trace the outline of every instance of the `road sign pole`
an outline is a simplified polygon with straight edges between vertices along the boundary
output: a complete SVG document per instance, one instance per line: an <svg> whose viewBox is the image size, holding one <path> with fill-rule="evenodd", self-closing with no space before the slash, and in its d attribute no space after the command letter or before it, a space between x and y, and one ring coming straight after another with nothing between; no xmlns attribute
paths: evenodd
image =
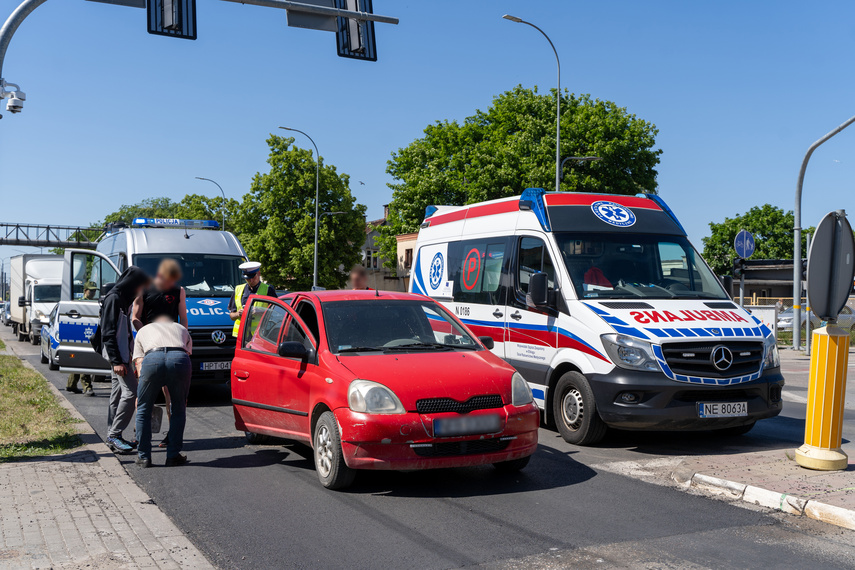
<svg viewBox="0 0 855 570"><path fill-rule="evenodd" d="M744 266L740 276L740 289L739 302L740 306L744 307L744 287L745 281L744 270Z"/></svg>
<svg viewBox="0 0 855 570"><path fill-rule="evenodd" d="M812 336L811 331L812 327L811 318L811 309L809 301L806 304L806 326L805 347L807 356L811 355ZM810 251L811 243L811 235L806 233L806 247L808 252ZM806 290L809 286L806 276L805 285Z"/></svg>

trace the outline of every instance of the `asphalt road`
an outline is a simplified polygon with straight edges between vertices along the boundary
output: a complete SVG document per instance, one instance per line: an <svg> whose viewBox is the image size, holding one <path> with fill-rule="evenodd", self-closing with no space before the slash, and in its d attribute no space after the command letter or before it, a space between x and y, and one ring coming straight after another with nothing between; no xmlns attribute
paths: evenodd
<svg viewBox="0 0 855 570"><path fill-rule="evenodd" d="M782 417L760 423L748 436L726 439L707 434L653 434L613 433L597 448L580 448L566 444L553 431L541 430L541 447L524 473L499 475L491 467L406 473L362 473L348 492L328 492L318 485L309 450L299 445L248 445L235 430L227 387L197 387L191 391L185 450L192 462L181 468L163 468L164 450L154 451L154 468L141 470L127 457L121 459L129 473L213 562L223 568L451 568L482 565L499 568L616 567L645 568L810 568L855 567L855 533L809 520L744 508L599 470L603 462L698 453L796 446L802 438L804 405L788 404ZM105 433L108 383L96 383L97 398L69 394L71 400L103 438ZM66 377L39 363L38 347L13 341L9 328L0 327L0 337L62 390ZM802 397L798 380L787 391L788 401ZM795 369L806 364L798 358L787 361ZM847 420L847 433L853 433L852 417Z"/></svg>

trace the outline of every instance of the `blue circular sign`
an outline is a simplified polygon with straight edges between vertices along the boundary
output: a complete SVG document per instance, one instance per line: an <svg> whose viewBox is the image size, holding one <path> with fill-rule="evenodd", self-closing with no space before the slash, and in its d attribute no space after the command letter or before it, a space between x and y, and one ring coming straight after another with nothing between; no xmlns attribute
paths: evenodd
<svg viewBox="0 0 855 570"><path fill-rule="evenodd" d="M745 229L739 231L734 240L734 247L737 254L741 259L746 259L752 256L755 251L755 240L752 234Z"/></svg>
<svg viewBox="0 0 855 570"><path fill-rule="evenodd" d="M432 259L429 271L429 280L431 288L435 290L439 287L444 275L444 260L442 255L439 251Z"/></svg>
<svg viewBox="0 0 855 570"><path fill-rule="evenodd" d="M633 225L636 221L636 216L629 208L613 202L605 201L597 201L591 204L592 211L601 221L617 227L628 227Z"/></svg>

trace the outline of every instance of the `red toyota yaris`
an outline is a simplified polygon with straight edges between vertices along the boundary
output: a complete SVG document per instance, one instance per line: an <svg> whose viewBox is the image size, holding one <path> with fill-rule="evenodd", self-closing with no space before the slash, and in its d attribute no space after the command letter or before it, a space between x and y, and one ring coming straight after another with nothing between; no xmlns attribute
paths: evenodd
<svg viewBox="0 0 855 570"><path fill-rule="evenodd" d="M437 302L417 294L365 291L326 291L286 295L280 299L252 296L242 317L239 340L232 366L232 394L236 428L251 437L260 434L305 442L313 446L316 469L322 485L333 490L346 487L353 481L355 469L417 469L492 464L504 470L522 470L536 448L539 413L526 382L514 369L489 351L490 339L479 340Z"/></svg>

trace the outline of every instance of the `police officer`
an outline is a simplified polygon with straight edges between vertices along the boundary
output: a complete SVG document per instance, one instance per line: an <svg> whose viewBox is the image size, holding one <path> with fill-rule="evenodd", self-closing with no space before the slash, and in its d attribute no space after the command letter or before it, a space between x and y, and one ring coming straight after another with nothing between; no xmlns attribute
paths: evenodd
<svg viewBox="0 0 855 570"><path fill-rule="evenodd" d="M95 396L92 383L92 376L87 374L69 374L67 381L66 391L78 394L82 394L88 396ZM92 301L96 300L98 289L97 285L91 281L87 281L84 286L83 296L81 300L86 301ZM83 388L82 392L78 386L78 382L82 382Z"/></svg>
<svg viewBox="0 0 855 570"><path fill-rule="evenodd" d="M278 298L277 293L273 286L267 284L262 282L260 274L261 262L247 262L240 265L239 268L243 273L244 278L246 282L237 286L234 295L231 299L228 306L230 317L234 321L233 332L233 336L237 337L239 332L240 320L243 313L243 309L249 296L255 294Z"/></svg>

